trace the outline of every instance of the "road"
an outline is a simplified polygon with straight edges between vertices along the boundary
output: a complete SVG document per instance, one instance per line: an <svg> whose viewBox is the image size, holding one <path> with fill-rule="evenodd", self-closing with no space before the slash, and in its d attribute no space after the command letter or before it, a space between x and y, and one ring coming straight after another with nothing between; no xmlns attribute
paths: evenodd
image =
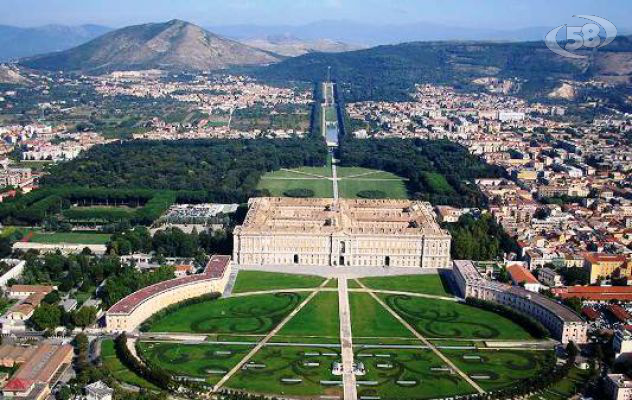
<svg viewBox="0 0 632 400"><path fill-rule="evenodd" d="M339 313L341 350L343 369L343 378L344 400L357 400L357 391L355 375L353 369L354 359L352 338L351 319L348 292L347 278L338 278L338 285Z"/></svg>

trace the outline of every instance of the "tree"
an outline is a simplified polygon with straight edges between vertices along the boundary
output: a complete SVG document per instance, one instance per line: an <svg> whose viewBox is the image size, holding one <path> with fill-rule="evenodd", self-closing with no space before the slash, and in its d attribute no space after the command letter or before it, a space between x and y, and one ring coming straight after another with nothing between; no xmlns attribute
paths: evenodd
<svg viewBox="0 0 632 400"><path fill-rule="evenodd" d="M37 330L41 330L54 329L60 325L62 313L59 306L43 303L37 307L29 321L34 325Z"/></svg>
<svg viewBox="0 0 632 400"><path fill-rule="evenodd" d="M73 314L73 321L75 325L81 327L85 329L87 326L91 325L95 322L97 314L97 308L90 306L88 307L83 307Z"/></svg>

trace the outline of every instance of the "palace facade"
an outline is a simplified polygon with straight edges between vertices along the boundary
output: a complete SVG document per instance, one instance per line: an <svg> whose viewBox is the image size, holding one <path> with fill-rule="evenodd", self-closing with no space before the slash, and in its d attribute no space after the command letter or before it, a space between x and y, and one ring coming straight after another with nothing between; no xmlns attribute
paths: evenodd
<svg viewBox="0 0 632 400"><path fill-rule="evenodd" d="M248 212L243 224L234 229L234 248L233 261L239 265L328 266L438 268L450 268L450 234L438 226L430 203L401 200L336 199L322 198L304 199L267 197L250 199Z"/></svg>

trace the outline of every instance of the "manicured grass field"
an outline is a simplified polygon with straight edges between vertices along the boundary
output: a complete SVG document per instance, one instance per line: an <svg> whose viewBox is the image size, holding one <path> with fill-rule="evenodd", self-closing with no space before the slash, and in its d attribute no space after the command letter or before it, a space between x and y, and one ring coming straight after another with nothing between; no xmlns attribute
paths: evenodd
<svg viewBox="0 0 632 400"><path fill-rule="evenodd" d="M325 279L321 277L308 275L299 275L278 273L255 271L239 271L234 289L232 293L239 293L259 291L270 290L308 288L314 288L319 286L323 283Z"/></svg>
<svg viewBox="0 0 632 400"><path fill-rule="evenodd" d="M298 189L308 189L314 192L314 197L327 198L333 197L333 188L331 180L317 178L311 179L308 176L307 179L267 179L265 175L259 182L258 189L262 190L267 189L273 197L284 197L284 193L289 190Z"/></svg>
<svg viewBox="0 0 632 400"><path fill-rule="evenodd" d="M245 390L252 393L295 396L342 395L342 388L338 385L323 385L320 381L342 381L342 377L332 375L331 368L333 362L340 361L339 348L304 347L286 347L266 346L253 357L251 366L241 370L227 382L227 388ZM284 382L283 379L300 380L295 382Z"/></svg>
<svg viewBox="0 0 632 400"><path fill-rule="evenodd" d="M429 338L509 339L514 340L526 340L533 339L527 332L518 325L508 319L497 314L461 303L450 301L425 298L417 298L401 295L379 295L385 302L420 333Z"/></svg>
<svg viewBox="0 0 632 400"><path fill-rule="evenodd" d="M552 362L552 353L544 351L520 350L481 350L475 351L449 350L443 349L442 353L448 357L460 369L470 376L485 390L494 390L512 386L521 379L539 375L548 362Z"/></svg>
<svg viewBox="0 0 632 400"><path fill-rule="evenodd" d="M442 361L433 353L429 350L387 349L364 349L356 352L355 357L356 362L364 362L368 374L358 378L358 393L359 397L374 396L392 399L414 399L447 398L453 396L473 393L474 389L458 375L452 373Z"/></svg>
<svg viewBox="0 0 632 400"><path fill-rule="evenodd" d="M349 296L351 315L352 332L355 344L365 343L366 339L361 338L379 338L377 342L384 342L389 338L393 337L414 338L414 335L408 330L367 293L350 293ZM370 342L375 344L375 341Z"/></svg>
<svg viewBox="0 0 632 400"><path fill-rule="evenodd" d="M359 198L358 193L362 191L380 191L386 193L386 198L399 199L407 199L408 195L403 179L373 180L368 176L363 178L357 178L341 179L338 183L340 196L344 198Z"/></svg>
<svg viewBox="0 0 632 400"><path fill-rule="evenodd" d="M197 378L205 378L208 383L213 384L218 381L245 356L252 346L238 345L195 344L142 342L140 346L142 357L146 359L177 376L183 376Z"/></svg>
<svg viewBox="0 0 632 400"><path fill-rule="evenodd" d="M105 244L109 241L111 234L91 233L67 232L47 233L43 233L35 232L28 241L36 243L58 243L81 244Z"/></svg>
<svg viewBox="0 0 632 400"><path fill-rule="evenodd" d="M339 320L338 297L337 292L321 292L314 297L300 312L285 325L273 340L278 341L300 342L303 338L316 336L321 338L321 342L329 343L338 342L340 329Z"/></svg>
<svg viewBox="0 0 632 400"><path fill-rule="evenodd" d="M247 296L205 301L200 303L185 306L175 311L170 313L156 321L150 326L149 331L154 332L181 332L239 334L260 334L269 332L307 296L305 294L291 293L279 293L274 294Z"/></svg>
<svg viewBox="0 0 632 400"><path fill-rule="evenodd" d="M101 342L101 357L103 366L109 370L114 378L119 381L132 385L148 389L157 389L157 387L132 371L122 364L116 355L114 345L114 341L111 339L106 339Z"/></svg>
<svg viewBox="0 0 632 400"><path fill-rule="evenodd" d="M340 178L354 177L370 179L402 179L399 177L391 173L383 171L372 169L360 167L345 167L337 166L337 176Z"/></svg>
<svg viewBox="0 0 632 400"><path fill-rule="evenodd" d="M439 274L426 274L422 275L409 275L386 277L372 277L360 279L363 284L369 288L377 290L387 290L408 292L451 297L447 283L443 281Z"/></svg>

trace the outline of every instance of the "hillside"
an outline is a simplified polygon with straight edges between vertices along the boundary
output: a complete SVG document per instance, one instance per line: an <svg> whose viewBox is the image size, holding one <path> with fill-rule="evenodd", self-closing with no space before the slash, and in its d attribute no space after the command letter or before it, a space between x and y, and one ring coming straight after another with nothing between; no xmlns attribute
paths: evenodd
<svg viewBox="0 0 632 400"><path fill-rule="evenodd" d="M29 83L28 78L24 77L17 68L11 66L5 65L0 64L0 84L25 84Z"/></svg>
<svg viewBox="0 0 632 400"><path fill-rule="evenodd" d="M210 33L195 25L179 20L173 20L165 23L154 23L127 27L106 34L85 44L65 51L33 57L22 61L24 65L35 69L50 70L77 71L92 73L98 73L116 70L140 70L151 69L174 70L215 70L237 65L261 65L278 61L277 57L268 53Z"/></svg>
<svg viewBox="0 0 632 400"><path fill-rule="evenodd" d="M77 46L95 38L109 31L107 27L95 25L68 26L60 25L49 25L38 27L26 28L4 25L0 25L0 62L4 62L45 53L65 50Z"/></svg>
<svg viewBox="0 0 632 400"><path fill-rule="evenodd" d="M242 39L241 42L249 46L288 57L294 57L313 52L327 52L336 53L357 50L362 47L352 45L345 43L327 39L309 40L303 40L287 35L281 35L279 36L271 36L264 38Z"/></svg>
<svg viewBox="0 0 632 400"><path fill-rule="evenodd" d="M350 101L373 99L394 100L406 100L411 89L415 83L425 83L446 84L458 87L469 87L474 79L483 77L516 78L522 81L520 94L532 97L544 96L556 88L565 80L586 81L594 78L619 85L610 95L631 85L632 40L628 37L621 36L608 46L598 50L585 59L573 59L560 57L546 48L543 42L502 43L480 42L418 42L384 46L344 53L313 53L290 59L257 71L256 75L261 78L274 80L283 79L318 81L324 78L328 66L332 66L332 77L343 84L345 98Z"/></svg>

